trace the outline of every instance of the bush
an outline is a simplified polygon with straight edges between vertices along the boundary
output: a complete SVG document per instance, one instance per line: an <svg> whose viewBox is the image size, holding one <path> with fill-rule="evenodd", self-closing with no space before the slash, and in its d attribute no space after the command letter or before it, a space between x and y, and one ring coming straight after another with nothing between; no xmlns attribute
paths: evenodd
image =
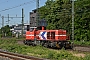
<svg viewBox="0 0 90 60"><path fill-rule="evenodd" d="M90 55L86 55L84 59L85 60L90 60Z"/></svg>

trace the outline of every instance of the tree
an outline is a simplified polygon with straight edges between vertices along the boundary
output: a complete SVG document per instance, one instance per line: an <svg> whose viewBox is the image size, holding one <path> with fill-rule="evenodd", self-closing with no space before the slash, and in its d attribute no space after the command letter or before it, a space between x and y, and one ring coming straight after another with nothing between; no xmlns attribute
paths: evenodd
<svg viewBox="0 0 90 60"><path fill-rule="evenodd" d="M3 36L7 35L5 36L11 36L11 33L9 25L7 25L3 27L0 29L4 32L2 32Z"/></svg>
<svg viewBox="0 0 90 60"><path fill-rule="evenodd" d="M89 22L90 18L90 0L81 0L83 1L79 0L77 0L79 1L75 3L75 13L76 11L75 16L75 39L78 40L86 40L86 41L90 40L90 36L89 38L90 34L90 20Z"/></svg>

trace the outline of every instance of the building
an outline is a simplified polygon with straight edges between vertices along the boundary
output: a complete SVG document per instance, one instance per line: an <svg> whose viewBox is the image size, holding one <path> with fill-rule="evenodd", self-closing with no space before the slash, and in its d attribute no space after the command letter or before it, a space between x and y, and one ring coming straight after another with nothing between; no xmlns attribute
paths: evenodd
<svg viewBox="0 0 90 60"><path fill-rule="evenodd" d="M39 19L39 16L41 15L38 14L39 15L37 18L36 14L37 15L37 10L35 8L34 11L33 9L31 13L30 11L30 27L37 28L38 26L38 29L41 29L41 26L45 26L46 27L47 25L47 23L45 19ZM38 18L38 21L35 19ZM43 22L44 22L44 23L43 24ZM45 28L45 29L46 29L46 28Z"/></svg>
<svg viewBox="0 0 90 60"><path fill-rule="evenodd" d="M33 9L31 13L30 11L30 27L36 27L37 26L36 21L37 23L36 18L36 8L34 11Z"/></svg>
<svg viewBox="0 0 90 60"><path fill-rule="evenodd" d="M10 32L11 30L13 35L14 35L18 33L19 33L19 36L21 36L22 32L22 24L18 24L10 26L11 27ZM24 24L23 29L23 35L25 35L27 30L27 25L30 25L28 24Z"/></svg>

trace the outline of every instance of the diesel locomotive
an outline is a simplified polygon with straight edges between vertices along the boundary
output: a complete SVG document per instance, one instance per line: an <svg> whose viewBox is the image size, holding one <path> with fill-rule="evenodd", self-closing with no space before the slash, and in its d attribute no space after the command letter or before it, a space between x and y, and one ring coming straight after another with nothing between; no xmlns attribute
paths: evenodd
<svg viewBox="0 0 90 60"><path fill-rule="evenodd" d="M61 47L68 48L72 48L72 44L71 44L70 40L69 36L70 37L67 33L67 31L62 29L56 30L46 30L46 24L47 26L46 21L47 20L43 20L39 21L39 26L37 27L30 27L28 24L26 34L26 40L24 40L24 44L36 46L34 45L41 45L45 47L58 48L63 48Z"/></svg>

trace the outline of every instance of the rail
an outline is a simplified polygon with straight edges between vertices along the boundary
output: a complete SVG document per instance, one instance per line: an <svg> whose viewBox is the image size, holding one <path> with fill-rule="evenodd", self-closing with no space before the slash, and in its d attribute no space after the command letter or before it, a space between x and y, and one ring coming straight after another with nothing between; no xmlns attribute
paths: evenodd
<svg viewBox="0 0 90 60"><path fill-rule="evenodd" d="M3 51L0 50L0 56L5 57L7 57L14 60L49 60L47 59L39 58L31 56L24 55L20 54L14 53Z"/></svg>

